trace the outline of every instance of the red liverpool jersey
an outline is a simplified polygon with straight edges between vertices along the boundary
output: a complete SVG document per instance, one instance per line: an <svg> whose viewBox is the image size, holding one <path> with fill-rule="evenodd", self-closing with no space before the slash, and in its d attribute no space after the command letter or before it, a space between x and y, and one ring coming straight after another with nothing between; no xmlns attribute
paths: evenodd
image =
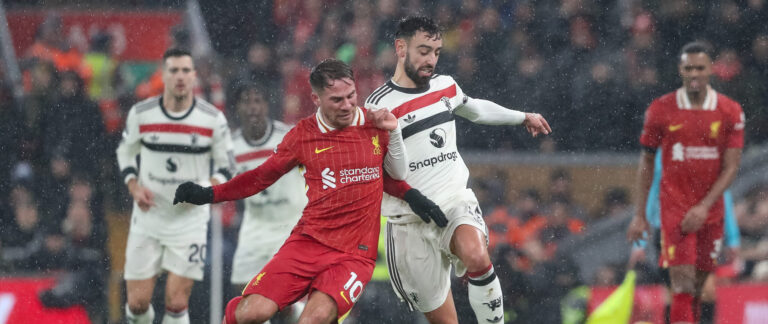
<svg viewBox="0 0 768 324"><path fill-rule="evenodd" d="M655 100L646 111L645 121L640 141L643 146L650 148L661 148L663 163L660 200L663 217L682 218L688 210L703 199L721 173L722 158L726 148L743 148L744 115L739 104L731 99L709 88L702 109L692 109L687 93L681 88L675 92L667 94ZM708 222L722 217L722 198L712 207Z"/></svg>
<svg viewBox="0 0 768 324"><path fill-rule="evenodd" d="M306 234L326 245L341 251L375 259L377 254L383 181L383 162L389 140L388 132L374 127L371 123L365 123L365 109L359 107L352 125L337 131L324 123L320 114L303 119L286 135L272 156L259 167L242 174L223 184L214 187L214 201L238 200L253 195L266 188L298 164L305 165L308 202L301 217L291 234Z"/></svg>

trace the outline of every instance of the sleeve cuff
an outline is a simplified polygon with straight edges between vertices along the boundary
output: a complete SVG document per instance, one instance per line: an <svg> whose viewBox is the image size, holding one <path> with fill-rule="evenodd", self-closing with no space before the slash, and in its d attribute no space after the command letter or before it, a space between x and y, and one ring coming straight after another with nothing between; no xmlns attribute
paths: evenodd
<svg viewBox="0 0 768 324"><path fill-rule="evenodd" d="M121 174L124 179L124 183L128 183L131 179L133 179L137 178L137 172L136 168L132 167L127 167L121 171Z"/></svg>

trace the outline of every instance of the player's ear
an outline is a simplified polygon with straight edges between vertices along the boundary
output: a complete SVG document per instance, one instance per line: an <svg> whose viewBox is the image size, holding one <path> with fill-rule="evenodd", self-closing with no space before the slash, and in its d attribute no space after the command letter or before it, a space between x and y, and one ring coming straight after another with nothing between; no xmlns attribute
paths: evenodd
<svg viewBox="0 0 768 324"><path fill-rule="evenodd" d="M311 94L311 99L314 104L316 107L320 107L320 99L318 94L314 91L312 91Z"/></svg>
<svg viewBox="0 0 768 324"><path fill-rule="evenodd" d="M405 58L407 51L407 44L406 40L401 38L397 38L396 40L395 38L395 50L398 58Z"/></svg>

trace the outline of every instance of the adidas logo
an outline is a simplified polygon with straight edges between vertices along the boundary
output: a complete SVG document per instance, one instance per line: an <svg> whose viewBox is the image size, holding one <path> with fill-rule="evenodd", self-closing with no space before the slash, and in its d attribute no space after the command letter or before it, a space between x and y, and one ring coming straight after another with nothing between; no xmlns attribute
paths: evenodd
<svg viewBox="0 0 768 324"><path fill-rule="evenodd" d="M415 116L411 114L408 114L404 120L407 123L411 123L415 120Z"/></svg>
<svg viewBox="0 0 768 324"><path fill-rule="evenodd" d="M334 188L336 188L336 179L334 176L334 172L329 169L330 168L325 168L321 173L322 181L323 185L323 189Z"/></svg>

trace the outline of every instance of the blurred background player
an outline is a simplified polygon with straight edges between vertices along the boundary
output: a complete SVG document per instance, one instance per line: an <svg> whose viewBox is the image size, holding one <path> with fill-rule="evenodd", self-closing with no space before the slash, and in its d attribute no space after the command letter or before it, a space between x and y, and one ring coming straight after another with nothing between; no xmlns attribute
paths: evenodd
<svg viewBox="0 0 768 324"><path fill-rule="evenodd" d="M232 143L226 119L222 113L210 104L193 96L196 73L190 51L173 48L163 54L163 94L143 101L133 106L128 114L123 138L117 150L118 163L134 203L126 250L125 274L127 297L126 315L129 323L152 323L155 313L150 303L157 275L166 270L168 274L165 290L165 313L162 323L189 323L188 301L195 280L202 280L207 243L207 229L210 213L208 206L200 207L187 204L173 205L172 200L175 189L180 183L187 181L216 184L226 182L231 176ZM141 159L138 165L137 154Z"/></svg>
<svg viewBox="0 0 768 324"><path fill-rule="evenodd" d="M737 174L743 145L744 115L739 104L709 87L712 63L709 47L703 43L693 42L683 47L678 68L684 85L676 91L655 100L646 112L645 122L640 140L645 150L642 154L639 167L640 204L628 230L628 239L639 240L648 229L648 223L645 216L645 208L653 175L654 156L658 147L662 150L663 168L660 188L661 224L661 249L660 266L669 268L670 284L673 296L670 308L670 323L691 323L699 321L699 302L702 288L709 273L714 270L715 259L722 245L723 227L723 194Z"/></svg>
<svg viewBox="0 0 768 324"><path fill-rule="evenodd" d="M438 204L449 219L447 227L439 228L420 220L405 202L389 196L384 198L382 214L388 217L388 245L387 254L392 285L402 299L421 312L433 323L457 323L457 316L450 288L450 269L453 262L458 276L469 275L468 297L478 322L499 322L503 320L502 291L487 250L487 230L476 196L467 186L469 172L457 150L454 117L458 115L476 123L492 125L524 125L533 136L551 133L550 127L541 115L511 110L489 101L467 97L451 76L436 75L434 71L442 46L442 35L438 26L428 17L412 17L400 20L395 36L395 46L398 62L393 77L369 96L365 104L368 109L387 108L397 117L403 128L403 138L410 150L409 174L406 181ZM413 262L416 258L425 262Z"/></svg>
<svg viewBox="0 0 768 324"><path fill-rule="evenodd" d="M288 237L293 227L301 216L302 211L306 204L305 183L301 173L304 168L300 166L287 173L268 188L253 196L244 199L244 211L239 233L238 243L234 257L231 280L233 287L238 293L242 292L246 285L269 261ZM244 83L235 92L235 108L240 127L237 131L233 132L233 141L237 173L244 173L261 165L270 157L291 127L279 121L268 118L269 106L263 88L253 83ZM301 312L297 310L295 315Z"/></svg>
<svg viewBox="0 0 768 324"><path fill-rule="evenodd" d="M242 295L230 301L225 310L225 323L261 323L272 317L275 313L308 294L308 302L298 322L315 323L329 323L342 320L358 299L373 272L377 251L384 169L395 179L403 179L407 173L407 158L399 126L395 117L386 110L370 111L358 107L353 73L350 67L341 61L329 59L316 65L309 77L313 89L312 98L318 109L316 114L302 120L286 135L274 154L259 167L238 176L225 184L205 188L193 183L184 183L178 187L174 201L200 204L241 199L258 193L301 164L306 167L307 195L309 201L291 235L272 259L248 284Z"/></svg>
<svg viewBox="0 0 768 324"><path fill-rule="evenodd" d="M652 240L654 248L659 255L661 251L660 232L661 223L659 198L662 169L662 163L661 152L657 150L654 162L654 168L653 179L646 205L646 218L650 227L653 228L653 235ZM740 246L740 232L734 211L734 205L732 195L730 190L726 190L723 195L724 211L724 246L726 247L725 262L738 262L738 258ZM713 323L714 319L715 297L715 276L711 272L702 288L701 297L701 323ZM666 268L662 268L662 280L668 289L670 284L669 277L669 273ZM668 323L669 320L669 304L665 310L665 316Z"/></svg>

